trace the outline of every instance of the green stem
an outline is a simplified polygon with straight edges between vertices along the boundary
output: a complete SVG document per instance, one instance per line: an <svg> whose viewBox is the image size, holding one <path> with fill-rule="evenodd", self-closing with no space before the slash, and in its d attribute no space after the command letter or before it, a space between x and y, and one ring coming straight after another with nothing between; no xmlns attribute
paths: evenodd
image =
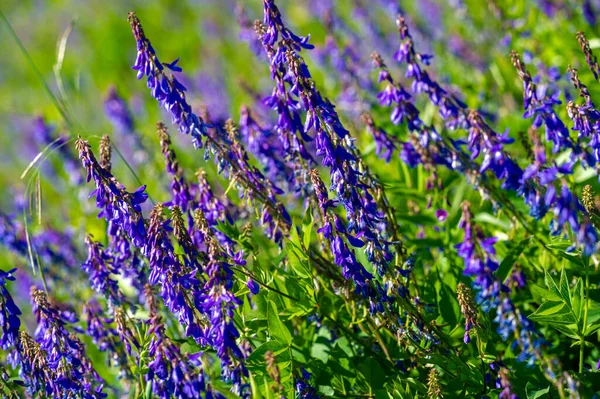
<svg viewBox="0 0 600 399"><path fill-rule="evenodd" d="M585 273L584 302L584 315L581 335L580 338L580 348L579 369L579 373L583 373L583 368L585 352L585 337L587 329L587 325L589 302L589 275L587 267Z"/></svg>

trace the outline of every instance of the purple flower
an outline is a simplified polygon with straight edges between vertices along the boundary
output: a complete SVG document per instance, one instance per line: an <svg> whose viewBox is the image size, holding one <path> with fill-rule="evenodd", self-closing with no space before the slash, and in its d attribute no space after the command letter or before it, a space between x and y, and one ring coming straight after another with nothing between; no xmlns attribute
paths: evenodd
<svg viewBox="0 0 600 399"><path fill-rule="evenodd" d="M302 158L303 150L299 143L315 140L316 153L321 159L322 165L329 168L331 177L331 189L345 209L348 222L348 230L365 243L365 248L369 261L374 263L380 273L384 274L393 255L386 239L385 217L369 190L373 184L370 177L364 175L358 170L359 154L353 143L348 131L341 122L333 104L321 95L313 81L307 66L300 54L300 49L309 49L314 46L308 44L309 37L300 37L292 33L284 24L280 13L273 0L264 0L264 24L257 23L256 30L262 41L271 63L271 77L275 82L274 94L267 101L287 122L278 129L285 135L284 149L290 149L289 154L297 159ZM298 123L300 109L307 113L303 124ZM308 134L312 131L316 132L315 137Z"/></svg>
<svg viewBox="0 0 600 399"><path fill-rule="evenodd" d="M277 132L263 127L255 120L253 115L248 107L243 106L241 110L240 123L239 122L241 136L247 147L248 151L254 155L260 162L263 166L266 176L280 187L288 187L287 191L293 190L298 194L307 193L306 182L308 177L304 176L302 165L298 165L296 162L286 161L286 152Z"/></svg>
<svg viewBox="0 0 600 399"><path fill-rule="evenodd" d="M194 291L200 282L196 277L198 270L184 267L176 256L174 247L169 238L168 233L171 229L169 220L164 221L164 208L162 204L157 204L151 213L148 231L148 240L142 251L149 260L150 271L148 280L150 284L160 287L160 295L168 309L178 317L180 323L185 327L186 335L194 338L199 342L204 342L204 338L194 311L194 305L192 299Z"/></svg>
<svg viewBox="0 0 600 399"><path fill-rule="evenodd" d="M92 240L91 236L86 237L85 242L88 247L88 257L81 267L84 272L88 274L91 286L95 291L105 296L111 305L119 305L124 299L123 295L119 289L117 281L110 277L118 273L114 265L114 259L110 254L106 252L101 244Z"/></svg>
<svg viewBox="0 0 600 399"><path fill-rule="evenodd" d="M586 37L584 33L580 31L577 34L577 40L586 59L586 61L596 80L598 80L600 76L600 66L597 60L597 58L593 53L590 46L589 42Z"/></svg>
<svg viewBox="0 0 600 399"><path fill-rule="evenodd" d="M498 372L498 376L496 382L496 388L501 389L498 397L501 399L518 399L518 396L513 392L513 388L511 382L509 378L509 370L505 367L501 366Z"/></svg>
<svg viewBox="0 0 600 399"><path fill-rule="evenodd" d="M537 128L544 124L546 129L546 140L554 142L553 149L554 153L564 149L572 148L573 144L569 136L569 131L555 112L553 107L561 103L558 99L559 92L549 95L546 94L546 90L544 86L537 87L517 52L511 51L511 60L517 71L519 78L523 81L524 87L524 100L525 118L534 117L533 126Z"/></svg>
<svg viewBox="0 0 600 399"><path fill-rule="evenodd" d="M241 303L231 291L233 283L233 273L230 262L235 261L229 257L216 238L211 234L209 225L201 211L197 209L194 215L195 226L203 238L208 260L205 266L205 272L208 277L200 291L195 294L194 298L197 308L206 316L210 323L203 329L203 335L207 343L215 349L220 360L223 379L233 385L232 391L239 395L245 390L241 380L248 373L242 362L247 355L236 342L240 335L233 322L235 308ZM244 263L238 258L237 263Z"/></svg>
<svg viewBox="0 0 600 399"><path fill-rule="evenodd" d="M97 189L90 194L96 196L96 205L101 211L98 217L104 217L109 223L109 235L113 236L117 235L120 229L126 232L134 245L140 247L144 244L146 232L143 218L141 214L141 205L147 200L148 196L145 192L145 186L138 188L134 193L130 193L114 178L112 174L100 166L86 141L79 138L75 144L84 167L87 171L87 182L93 179Z"/></svg>
<svg viewBox="0 0 600 399"><path fill-rule="evenodd" d="M0 270L0 345L0 349L7 350L14 346L17 343L20 326L20 321L19 317L21 314L20 308L19 310L6 286L8 281L15 281L15 277L12 275L16 272L16 268L8 271Z"/></svg>
<svg viewBox="0 0 600 399"><path fill-rule="evenodd" d="M97 301L92 299L83 306L83 312L86 317L87 326L86 333L92 338L92 342L97 346L100 351L109 352L109 364L119 368L121 377L126 376L131 378L128 363L127 355L125 348L120 339L117 331L111 325L114 319L105 315L101 306Z"/></svg>
<svg viewBox="0 0 600 399"><path fill-rule="evenodd" d="M185 180L183 170L177 160L176 154L171 145L171 139L165 125L160 122L157 125L157 130L160 142L162 152L165 158L166 167L169 174L173 176L171 187L173 194L173 204L181 207L184 212L187 212L194 204L194 200L193 195L189 186Z"/></svg>
<svg viewBox="0 0 600 399"><path fill-rule="evenodd" d="M164 399L169 399L173 397L184 399L189 398L199 398L204 392L208 396L206 383L200 360L201 353L196 355L186 355L182 353L178 345L167 336L161 318L158 314L151 314L150 323L148 332L152 337L148 348L149 358L147 379L151 385L153 397Z"/></svg>
<svg viewBox="0 0 600 399"><path fill-rule="evenodd" d="M102 392L103 382L92 366L90 361L85 356L85 348L80 340L66 329L67 324L76 321L65 312L61 312L51 304L43 291L33 289L31 294L33 310L38 324L35 335L36 340L39 344L39 349L47 353L46 360L48 369L46 377L46 394L57 397L81 396L88 398L104 398L108 396Z"/></svg>
<svg viewBox="0 0 600 399"><path fill-rule="evenodd" d="M321 211L324 224L319 231L328 242L335 262L342 270L342 275L347 279L355 283L357 292L366 298L374 292L369 289L370 281L373 277L356 259L354 252L350 249L342 237L345 237L351 244L360 246L364 245L361 240L354 239L347 231L339 217L329 211L335 206L335 202L329 200L326 188L319 176L317 170L313 169L310 173L311 180L313 184L313 188L318 198L318 204Z"/></svg>
<svg viewBox="0 0 600 399"><path fill-rule="evenodd" d="M203 147L203 138L207 133L207 126L201 118L194 114L185 97L186 88L171 74L167 75L164 66L175 72L180 72L181 68L175 65L179 59L170 64L162 64L158 59L152 46L146 37L140 22L133 11L128 17L137 45L138 52L135 64L132 68L138 72L137 79L147 76L147 85L152 95L171 115L173 124L178 125L181 133L186 134L191 134L193 145L197 148Z"/></svg>
<svg viewBox="0 0 600 399"><path fill-rule="evenodd" d="M253 280L249 277L248 276L247 285L247 286L251 293L255 295L259 293L260 289L260 285L258 284Z"/></svg>
<svg viewBox="0 0 600 399"><path fill-rule="evenodd" d="M295 388L297 397L303 399L317 399L322 397L314 387L310 385L310 381L311 375L308 371L301 367L300 374L295 377L296 384Z"/></svg>
<svg viewBox="0 0 600 399"><path fill-rule="evenodd" d="M436 217L440 222L444 222L446 219L448 215L447 211L446 211L443 209L437 209L435 213Z"/></svg>
<svg viewBox="0 0 600 399"><path fill-rule="evenodd" d="M538 359L539 348L545 341L535 329L530 321L517 310L508 296L509 288L498 280L494 272L498 267L494 245L498 239L494 237L486 238L481 229L474 223L469 209L470 205L467 201L462 204L463 212L459 225L465 232L463 243L457 246L459 255L465 260L464 275L475 277L475 286L479 291L477 295L477 300L484 310L495 309L497 314L494 320L498 326L497 331L505 340L514 335L518 337L513 344L520 347L519 360L532 364Z"/></svg>

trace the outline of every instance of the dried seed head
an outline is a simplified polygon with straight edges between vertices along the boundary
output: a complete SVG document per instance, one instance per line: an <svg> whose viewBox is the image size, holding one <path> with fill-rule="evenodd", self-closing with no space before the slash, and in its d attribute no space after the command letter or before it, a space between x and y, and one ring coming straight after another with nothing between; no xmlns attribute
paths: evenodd
<svg viewBox="0 0 600 399"><path fill-rule="evenodd" d="M428 380L428 397L434 399L442 397L442 388L440 384L439 373L437 369L433 368L429 371Z"/></svg>
<svg viewBox="0 0 600 399"><path fill-rule="evenodd" d="M476 306L473 297L472 290L462 282L457 285L457 297L460 305L461 311L465 318L465 329L464 342L467 343L470 341L470 331L479 325L477 320L478 314Z"/></svg>
<svg viewBox="0 0 600 399"><path fill-rule="evenodd" d="M257 20L255 20L254 23L254 29L257 36L260 40L266 34L267 30L265 26L261 21Z"/></svg>
<svg viewBox="0 0 600 399"><path fill-rule="evenodd" d="M592 188L591 185L586 185L583 190L581 199L583 205L587 212L591 214L595 211L595 208L594 193Z"/></svg>
<svg viewBox="0 0 600 399"><path fill-rule="evenodd" d="M520 54L516 50L512 50L510 54L511 61L513 65L516 69L519 77L522 81L527 82L531 81L531 76L521 58Z"/></svg>
<svg viewBox="0 0 600 399"><path fill-rule="evenodd" d="M282 392L284 389L281 383L280 371L276 363L276 359L274 353L271 351L267 351L264 356L267 367L267 372L268 370L269 375L276 385L275 384L274 390L279 391L277 392Z"/></svg>
<svg viewBox="0 0 600 399"><path fill-rule="evenodd" d="M110 172L112 167L111 162L111 141L109 135L104 135L100 141L99 154L99 163L102 168Z"/></svg>
<svg viewBox="0 0 600 399"><path fill-rule="evenodd" d="M593 74L596 80L600 79L599 78L600 72L600 66L596 57L593 53L588 40L583 32L579 31L576 36L576 37L580 47L585 56L588 65L590 70Z"/></svg>

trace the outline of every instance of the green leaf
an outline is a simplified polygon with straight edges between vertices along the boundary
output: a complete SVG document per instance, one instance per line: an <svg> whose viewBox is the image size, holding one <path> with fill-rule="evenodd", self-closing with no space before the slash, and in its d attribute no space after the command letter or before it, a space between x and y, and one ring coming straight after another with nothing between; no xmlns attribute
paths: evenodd
<svg viewBox="0 0 600 399"><path fill-rule="evenodd" d="M571 301L574 313L577 318L581 319L583 315L585 297L584 299L584 289L582 280L579 278L572 292L572 296Z"/></svg>
<svg viewBox="0 0 600 399"><path fill-rule="evenodd" d="M318 388L318 392L326 396L334 396L335 392L333 388L330 386L323 385L319 385Z"/></svg>
<svg viewBox="0 0 600 399"><path fill-rule="evenodd" d="M530 318L534 316L551 316L560 312L565 308L566 304L561 301L546 301L533 313L530 316Z"/></svg>
<svg viewBox="0 0 600 399"><path fill-rule="evenodd" d="M600 330L600 323L598 324L592 325L588 326L588 327L585 331L585 336L588 336L597 331Z"/></svg>
<svg viewBox="0 0 600 399"><path fill-rule="evenodd" d="M371 357L367 358L356 366L358 371L363 377L371 389L377 389L382 388L386 380L386 374L379 363Z"/></svg>
<svg viewBox="0 0 600 399"><path fill-rule="evenodd" d="M325 365L329 360L330 355L332 350L331 339L331 333L326 328L322 327L319 330L318 334L314 337L314 341L312 345L310 354L313 358L321 360Z"/></svg>
<svg viewBox="0 0 600 399"><path fill-rule="evenodd" d="M575 324L566 325L564 324L551 324L551 327L557 330L562 333L566 336L572 339L573 339L575 344L579 344L578 328Z"/></svg>
<svg viewBox="0 0 600 399"><path fill-rule="evenodd" d="M581 258L577 257L578 256L571 255L567 253L562 251L558 251L558 255L562 257L578 267L580 267L582 266L581 262Z"/></svg>
<svg viewBox="0 0 600 399"><path fill-rule="evenodd" d="M564 267L561 272L559 287L560 292L562 297L570 308L572 308L571 297L569 286Z"/></svg>
<svg viewBox="0 0 600 399"><path fill-rule="evenodd" d="M438 294L438 305L442 316L446 322L452 325L456 325L460 319L460 307L457 300L454 292L449 288L447 284L441 282L440 287Z"/></svg>
<svg viewBox="0 0 600 399"><path fill-rule="evenodd" d="M545 284L546 286L551 292L559 297L564 299L556 283L553 279L551 275L546 271L545 274Z"/></svg>
<svg viewBox="0 0 600 399"><path fill-rule="evenodd" d="M501 263L496 271L496 275L500 281L504 282L509 275L517 260L521 254L530 242L533 236L529 236L520 242L517 246L510 250L510 251Z"/></svg>
<svg viewBox="0 0 600 399"><path fill-rule="evenodd" d="M533 321L545 322L552 324L573 324L577 322L570 308L564 302L546 301L533 313L527 317Z"/></svg>
<svg viewBox="0 0 600 399"><path fill-rule="evenodd" d="M310 245L311 238L313 227L314 221L313 223L313 218L312 211L309 209L307 212L303 221L302 231L303 233L303 244L306 249L308 249Z"/></svg>
<svg viewBox="0 0 600 399"><path fill-rule="evenodd" d="M292 341L292 336L287 328L280 319L276 304L272 301L268 299L267 320L269 329L269 333L276 339L290 346Z"/></svg>
<svg viewBox="0 0 600 399"><path fill-rule="evenodd" d="M480 212L475 215L474 220L480 223L487 223L499 227L503 230L508 231L511 227L509 222L498 218L488 213Z"/></svg>
<svg viewBox="0 0 600 399"><path fill-rule="evenodd" d="M278 340L271 340L260 345L254 350L246 360L245 364L249 369L256 370L262 368L260 367L265 365L264 355L269 351L273 352L276 357L278 363L280 362L289 361L289 353L288 348L285 343L281 342Z"/></svg>
<svg viewBox="0 0 600 399"><path fill-rule="evenodd" d="M148 383L146 387L145 396L146 399L151 399L153 396L153 384Z"/></svg>
<svg viewBox="0 0 600 399"><path fill-rule="evenodd" d="M303 255L299 255L297 250L290 246L288 249L288 260L291 267L298 276L302 278L310 278L310 271L304 256Z"/></svg>
<svg viewBox="0 0 600 399"><path fill-rule="evenodd" d="M527 399L536 399L540 398L549 393L549 386L543 389L540 389L535 387L529 382L528 382L525 389L527 395Z"/></svg>
<svg viewBox="0 0 600 399"><path fill-rule="evenodd" d="M530 284L530 290L532 294L532 295L536 295L540 297L544 300L555 301L561 301L562 298L558 295L536 284Z"/></svg>

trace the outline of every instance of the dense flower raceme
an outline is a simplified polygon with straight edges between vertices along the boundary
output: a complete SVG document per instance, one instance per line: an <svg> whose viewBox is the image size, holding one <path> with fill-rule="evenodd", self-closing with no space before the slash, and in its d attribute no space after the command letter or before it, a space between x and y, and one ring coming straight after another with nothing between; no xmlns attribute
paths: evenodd
<svg viewBox="0 0 600 399"><path fill-rule="evenodd" d="M335 263L342 268L342 273L345 278L354 282L360 295L366 298L375 294L371 291L370 282L374 277L357 261L353 250L349 248L347 242L352 243L356 246L362 246L362 242L355 237L348 233L341 220L338 216L332 213L331 210L336 207L337 203L329 199L327 191L323 182L319 176L317 169L312 169L310 176L318 202L318 204L323 222L323 226L319 231L329 243L331 252L334 258ZM381 301L377 305L382 306Z"/></svg>
<svg viewBox="0 0 600 399"><path fill-rule="evenodd" d="M511 59L524 86L524 100L525 118L534 117L533 128L538 128L543 124L546 129L546 140L553 142L553 153L569 148L573 148L574 146L569 136L569 131L554 111L553 106L561 103L558 97L561 93L546 93L544 85L538 89L517 52L513 51L511 54ZM574 148L574 156L581 150Z"/></svg>
<svg viewBox="0 0 600 399"><path fill-rule="evenodd" d="M161 150L165 158L167 172L173 176L171 185L171 189L173 193L173 204L180 206L185 213L194 205L189 203L193 201L193 195L189 186L185 180L183 170L177 160L175 152L171 147L171 139L168 133L165 125L159 122L157 125L157 130L160 142Z"/></svg>
<svg viewBox="0 0 600 399"><path fill-rule="evenodd" d="M547 161L541 150L536 163L523 171L503 147L512 141L507 134L499 135L490 128L477 111L467 109L465 105L440 87L422 68L420 63L429 64L430 56L416 52L413 41L403 17L397 19L401 40L400 48L396 54L396 59L407 64L407 77L413 78L413 91L427 93L431 102L438 107L447 127L453 129L457 127L467 128L469 132L467 149L471 152L470 158L474 160L481 154L485 155L479 171L492 170L498 179L503 180L502 188L517 191L529 207L531 215L538 219L543 217L550 208L554 211L555 219L551 225L551 233L555 235L563 232L567 223L577 235L579 244L586 254L590 254L597 244L596 234L587 218L580 224L578 213L582 208L578 201L564 183L557 189L554 183L559 173L566 174L571 173L572 163L559 166L555 165L542 168L539 164ZM573 156L585 160L584 164L590 163L585 151L579 150L569 137L567 129L551 107L556 104L556 99L544 99L545 93L537 93L536 87L517 54L513 53L512 58L520 77L524 81L525 93L525 110L531 110L530 115L537 114L535 128L545 124L547 139L554 141L554 152L567 148L574 148ZM531 116L526 112L525 117Z"/></svg>
<svg viewBox="0 0 600 399"><path fill-rule="evenodd" d="M232 324L233 309L222 312L220 303L232 305L238 300L227 291L232 282L231 277L221 281L217 276L223 272L225 263L217 263L211 268L207 266L208 279L203 288L199 276L200 270L196 257L201 255L190 245L183 246L194 253L187 252L187 262L181 263L170 240L169 233L174 226L180 235L187 234L186 229L180 227L184 223L181 212L178 207L173 208L173 216L178 218L173 220L173 227L170 226L170 220L164 220L164 209L162 205L157 205L150 216L147 231L139 207L140 200L132 199L134 195L127 193L106 170L101 167L86 143L79 139L77 144L83 161L99 188L110 187L116 191L109 196L96 195L101 199L101 207L112 202L120 205L123 212L122 220L128 221L138 217L138 225L145 229L131 232L131 221L124 229L132 241L136 239L134 234L143 239L142 253L149 259L149 283L160 287L160 293L168 309L177 316L179 321L186 328L186 334L201 343L215 347L222 362L224 378L233 383L234 389L239 394L245 389L240 381L246 371L236 358L243 358L243 354L234 340L240 335ZM209 257L215 257L225 252L214 252L220 247L213 237L206 220L198 208L195 213L195 223L201 223L200 234L204 241L210 239L211 246L207 246ZM204 319L199 318L198 309L211 323L207 328L203 327ZM188 236L187 241L192 242Z"/></svg>
<svg viewBox="0 0 600 399"><path fill-rule="evenodd" d="M310 173L323 226L318 230L329 245L335 264L341 267L343 276L350 282L354 283L356 292L360 299L367 301L371 314L384 319L387 326L401 340L409 337L417 341L424 340L433 344L438 344L439 340L429 329L424 326L422 316L411 310L400 311L403 316L398 318L396 306L402 307L405 302L419 300L415 298L410 298L410 294L403 282L410 274L414 261L412 257L408 257L403 267L395 270L396 278L387 279L383 285L357 261L354 251L349 244L360 246L356 238L349 233L340 218L333 211L337 205L336 201L328 198L327 190L316 169L313 169Z"/></svg>
<svg viewBox="0 0 600 399"><path fill-rule="evenodd" d="M409 129L415 133L410 142L403 142L388 134L382 129L376 127L372 118L368 115L363 118L368 130L373 136L377 145L377 152L381 157L381 153L385 147L384 159L389 162L391 155L397 148L401 148L400 153L401 159L410 166L414 166L418 163L431 166L432 164L445 166L452 169L461 170L460 159L451 153L441 140L434 127L425 125L420 118L418 109L410 101L411 96L400 84L395 82L381 56L377 53L371 53L372 63L379 71L378 82L386 84L384 90L377 95L382 106L394 106L390 119L395 125L406 123Z"/></svg>
<svg viewBox="0 0 600 399"><path fill-rule="evenodd" d="M560 186L560 192L554 185L559 173L565 175L572 173L574 163L579 158L583 167L593 167L596 160L589 156L585 147L581 149L579 143L573 143L567 129L552 108L557 100L545 99L531 80L530 75L517 53L513 51L511 57L519 76L523 80L525 88L525 109L538 114L533 126L535 130L541 123L536 120L543 120L546 127L546 136L548 140L550 136L560 138L554 141L553 152L572 148L571 161L559 165L555 163L548 165L546 159L545 149L538 139L532 134L535 157L535 162L524 171L523 180L534 178L546 189L544 200L546 206L554 210L555 218L551 225L551 234L557 235L563 232L567 223L577 235L577 241L582 247L584 253L589 256L594 252L598 242L597 234L590 221L586 216L581 222L579 215L584 209L580 202L564 182ZM573 79L576 87L585 98L587 90L574 74ZM561 145L557 147L557 141L561 141ZM587 104L593 110L593 105Z"/></svg>
<svg viewBox="0 0 600 399"><path fill-rule="evenodd" d="M221 259L229 257L214 235L200 209L194 212L194 231L205 248L207 253L199 251L185 228L181 210L175 206L170 220L164 221L164 207L159 203L152 212L148 230L148 242L143 252L150 260L150 268L149 283L160 287L159 293L168 309L177 316L179 321L185 328L186 335L195 339L198 343L214 347L221 362L223 378L232 383L234 392L241 394L246 390L241 380L246 373L244 366L239 361L245 357L235 340L240 336L232 320L233 312L239 301L231 292L233 277L229 264ZM183 263L175 253L168 234L171 230L184 251ZM241 265L245 264L240 255L234 256L233 261ZM206 265L200 270L199 258L207 259Z"/></svg>
<svg viewBox="0 0 600 399"><path fill-rule="evenodd" d="M67 330L67 324L75 321L71 314L59 310L49 302L48 298L43 291L32 289L31 295L33 308L38 324L35 335L35 339L39 344L39 350L47 353L47 380L45 381L47 394L55 397L64 398L75 396L87 398L103 398L107 396L103 392L103 381L92 366L90 361L85 355L85 349L82 342L72 333Z"/></svg>
<svg viewBox="0 0 600 399"><path fill-rule="evenodd" d="M93 241L92 237L88 236L85 240L88 250L88 256L86 260L82 265L82 270L88 274L92 289L106 297L109 302L113 305L119 305L124 299L122 294L118 287L117 281L111 277L118 274L114 264L115 260L103 247L99 242Z"/></svg>
<svg viewBox="0 0 600 399"><path fill-rule="evenodd" d="M588 65L596 80L600 80L600 65L598 62L597 57L594 56L589 42L586 37L582 31L578 32L576 37L578 42L585 57Z"/></svg>
<svg viewBox="0 0 600 399"><path fill-rule="evenodd" d="M289 230L291 220L287 211L277 197L282 191L265 178L263 174L255 167L250 165L248 156L239 139L239 131L230 120L226 122L224 128L205 123L203 119L194 114L185 99L185 87L173 76L166 76L163 65L159 61L149 41L145 35L140 22L134 13L129 13L130 24L138 45L138 56L133 68L139 71L138 77L148 76L148 87L152 90L152 95L173 115L172 122L178 126L181 132L187 134L191 133L193 143L196 148L202 148L204 138L207 143L207 150L204 156L208 158L211 152L214 156L220 172L224 172L235 184L240 190L240 195L252 202L257 201L263 205L261 223L266 226L268 236L277 243L281 243L284 233ZM181 68L175 66L178 60L170 64L163 64L170 69L180 72Z"/></svg>
<svg viewBox="0 0 600 399"><path fill-rule="evenodd" d="M165 69L166 68L174 72L181 72L181 68L177 65L179 58L171 63L160 63L150 42L145 36L144 32L139 20L134 13L130 13L128 18L137 43L138 54L133 69L138 71L138 79L147 76L147 85L155 99L171 114L173 124L178 125L181 133L190 134L195 147L200 149L203 145L203 138L206 134L207 125L192 110L185 97L186 88L172 75L168 76Z"/></svg>
<svg viewBox="0 0 600 399"><path fill-rule="evenodd" d="M530 197L539 198L535 189L526 184L522 188L518 181L523 171L504 149L504 145L513 141L508 136L508 132L502 135L498 134L488 126L478 111L468 109L466 105L454 95L443 89L438 83L433 80L421 64L429 65L432 56L417 52L404 17L398 15L397 22L401 43L394 57L398 62L406 64L406 77L412 79L412 92L417 93L426 93L431 103L437 107L446 127L451 130L459 129L467 129L469 133L467 143L467 149L470 154L464 154L458 147L454 153L454 160L460 159L463 154L473 161L483 154L483 160L478 170L479 174L491 169L499 180L503 181L502 188L512 190L519 190L527 201ZM529 204L533 207L538 204ZM452 145L458 146L458 142ZM447 149L452 151L452 147ZM532 213L536 212L532 208Z"/></svg>
<svg viewBox="0 0 600 399"><path fill-rule="evenodd" d="M573 126L572 130L578 132L578 141L583 147L587 146L591 147L591 152L595 160L587 163L592 166L596 163L600 162L600 113L597 109L586 86L580 80L576 69L569 68L571 75L571 80L574 86L578 91L579 95L584 101L582 105L577 104L573 101L569 101L567 105L567 110L569 117L573 122ZM586 143L583 143L584 140L590 140Z"/></svg>
<svg viewBox="0 0 600 399"><path fill-rule="evenodd" d="M262 126L257 120L253 112L247 107L243 105L240 115L239 129L242 138L247 147L248 151L256 157L263 166L267 178L279 186L288 189L285 191L293 191L297 194L308 195L306 184L305 168L303 164L292 161L286 161L286 153L283 148L283 143L277 137L281 137L277 131L272 131Z"/></svg>
<svg viewBox="0 0 600 399"><path fill-rule="evenodd" d="M108 358L109 364L119 367L120 372L119 377L128 379L132 377L127 365L128 360L125 347L119 337L117 331L111 326L115 318L107 316L101 304L96 299L90 299L83 307L82 312L85 316L87 326L86 331L87 335L91 337L94 343L100 351L106 352L109 354Z"/></svg>
<svg viewBox="0 0 600 399"><path fill-rule="evenodd" d="M193 225L193 220L192 215L194 210L199 208L205 215L210 225L215 226L219 223L229 222L233 224L233 220L229 212L225 203L215 195L206 177L205 171L199 169L196 173L197 181L196 185L189 184L186 180L183 169L178 162L175 151L172 147L171 139L166 127L163 123L157 123L158 134L168 173L172 175L172 180L171 187L173 195L173 200L165 205L175 205L188 215L187 219L191 229ZM224 246L232 246L231 240L221 232L215 229L214 232Z"/></svg>
<svg viewBox="0 0 600 399"><path fill-rule="evenodd" d="M295 139L311 140L307 132L315 130L316 154L321 157L322 165L330 169L331 181L331 189L345 208L348 221L348 230L359 236L364 243L369 260L375 264L379 273L384 275L393 256L388 241L380 236L387 231L385 226L386 220L369 190L369 186L358 167L360 156L354 146L353 140L341 122L333 104L321 96L312 79L308 68L299 52L302 48L309 49L314 46L308 44L309 37L299 37L294 34L284 25L280 12L272 0L264 0L264 24L257 24L257 32L260 36L271 61L271 77L277 83L273 95L264 100L279 112L284 106L294 108L294 123L287 127ZM307 111L303 127L298 120L300 107ZM299 136L293 132L299 132Z"/></svg>
<svg viewBox="0 0 600 399"><path fill-rule="evenodd" d="M20 321L19 317L21 314L20 308L19 310L6 286L8 281L13 281L16 279L13 275L17 269L11 269L13 270L6 271L0 270L0 328L1 332L0 339L0 349L7 350L15 345L18 339L20 325Z"/></svg>
<svg viewBox="0 0 600 399"><path fill-rule="evenodd" d="M480 228L473 220L473 216L469 210L470 204L466 201L462 206L462 215L459 225L464 231L464 241L457 246L459 256L463 258L465 263L464 274L474 277L474 284L477 289L477 300L484 309L496 309L496 315L494 320L498 325L498 332L505 340L512 336L519 337L513 342L521 351L519 355L520 360L533 364L539 355L541 346L544 341L528 319L519 311L515 307L508 295L510 289L499 280L494 273L499 267L496 257L495 244L498 238L485 236ZM465 332L465 342L468 342L468 336Z"/></svg>
<svg viewBox="0 0 600 399"><path fill-rule="evenodd" d="M157 397L167 399L172 397L183 398L196 398L206 391L206 386L202 369L198 358L189 358L181 353L179 347L165 334L165 327L155 309L150 316L148 335L153 336L148 349L152 356L148 365L150 371L148 377L152 384L152 393Z"/></svg>
<svg viewBox="0 0 600 399"><path fill-rule="evenodd" d="M96 196L96 205L101 211L98 216L106 219L109 224L109 235L114 236L118 235L121 230L127 233L133 244L138 248L144 246L146 235L146 231L140 205L146 201L148 196L145 192L145 186L141 187L133 193L129 193L114 177L110 172L103 168L96 159L87 141L78 138L75 144L84 167L87 171L87 181L94 180L96 188L91 194Z"/></svg>
<svg viewBox="0 0 600 399"><path fill-rule="evenodd" d="M234 311L242 302L231 292L234 280L232 266L243 266L247 263L242 257L243 253L232 254L228 253L213 235L206 219L200 210L196 210L194 216L196 231L206 248L207 262L204 269L207 278L202 288L194 298L198 308L207 318L208 323L203 332L205 340L217 351L217 355L221 361L221 372L224 379L232 383L232 391L243 397L248 397L249 387L241 381L248 373L243 363L243 359L247 357L248 351L236 342L240 334L233 321Z"/></svg>

